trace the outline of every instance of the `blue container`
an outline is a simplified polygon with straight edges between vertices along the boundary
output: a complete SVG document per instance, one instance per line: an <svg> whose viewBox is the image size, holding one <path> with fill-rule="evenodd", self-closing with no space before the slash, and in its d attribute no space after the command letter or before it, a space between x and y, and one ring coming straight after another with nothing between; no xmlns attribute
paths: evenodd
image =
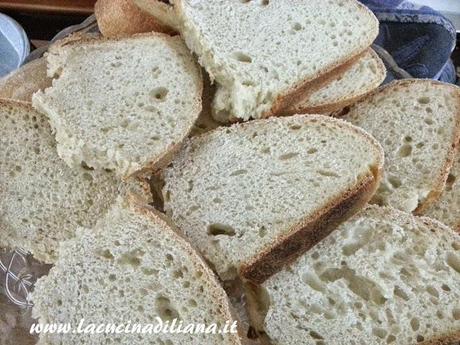
<svg viewBox="0 0 460 345"><path fill-rule="evenodd" d="M28 38L22 27L13 19L5 15L0 13L0 77L4 76L20 67L30 52L30 47Z"/></svg>

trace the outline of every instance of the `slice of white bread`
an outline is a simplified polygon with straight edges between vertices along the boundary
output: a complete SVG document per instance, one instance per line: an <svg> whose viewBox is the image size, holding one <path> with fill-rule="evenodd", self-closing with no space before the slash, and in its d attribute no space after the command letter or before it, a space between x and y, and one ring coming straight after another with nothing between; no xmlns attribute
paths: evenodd
<svg viewBox="0 0 460 345"><path fill-rule="evenodd" d="M322 86L317 79L343 64L352 62L361 54L365 52L378 34L378 22L374 15L364 6L355 0L311 0L307 1L281 0L276 1L258 0L243 1L239 0L175 0L174 8L181 23L180 30L188 46L198 57L200 62L219 86L213 108L217 118L234 118L242 120L265 117L277 114L303 94L305 89Z"/></svg>
<svg viewBox="0 0 460 345"><path fill-rule="evenodd" d="M360 58L341 76L335 79L323 87L311 93L307 91L306 96L300 101L291 106L283 112L287 114L306 113L331 113L341 109L354 103L374 90L381 85L386 76L386 67L374 50L370 49Z"/></svg>
<svg viewBox="0 0 460 345"><path fill-rule="evenodd" d="M114 170L118 176L126 177L140 170L163 165L190 131L201 110L202 79L200 70L180 38L152 32L118 40L98 39L70 39L51 47L48 54L49 74L56 77L52 87L34 95L33 100L34 107L47 115L56 134L59 155L71 167L78 166L82 161L92 168Z"/></svg>
<svg viewBox="0 0 460 345"><path fill-rule="evenodd" d="M460 88L450 84L445 84L429 80L408 79L394 82L380 89L365 99L355 104L343 118L364 129L374 136L383 146L386 159L384 177L381 185L373 200L376 204L391 206L404 211L422 214L437 199L444 188L448 174L453 162L460 135Z"/></svg>
<svg viewBox="0 0 460 345"><path fill-rule="evenodd" d="M425 213L428 217L434 218L446 224L455 230L460 232L460 153L457 153L456 159L447 179L446 187L439 200L430 207L428 209Z"/></svg>
<svg viewBox="0 0 460 345"><path fill-rule="evenodd" d="M30 102L32 101L32 95L40 89L44 89L51 86L51 79L47 75L46 58L39 58L24 65L15 71L0 80L0 98L12 99L21 101Z"/></svg>
<svg viewBox="0 0 460 345"><path fill-rule="evenodd" d="M82 318L92 323L101 324L158 324L157 316L165 323L177 319L176 328L181 321L184 329L188 324L219 324L218 330L228 322L232 324L233 320L227 296L214 275L201 258L185 240L179 236L153 208L139 204L120 201L96 225L92 231L80 228L75 239L63 243L60 249L60 257L50 274L37 282L32 298L34 303L33 314L41 323L70 323L77 326ZM116 344L170 344L181 345L196 344L235 345L240 343L238 334L179 334L175 333L145 334L122 334L71 334L41 335L39 344L94 345L111 343Z"/></svg>
<svg viewBox="0 0 460 345"><path fill-rule="evenodd" d="M132 35L138 33L149 32L153 31L171 34L175 31L169 27L164 25L150 15L141 10L134 2L134 0L98 0L95 5L94 10L99 29L105 37L119 37Z"/></svg>
<svg viewBox="0 0 460 345"><path fill-rule="evenodd" d="M442 224L431 219L418 217L387 207L370 206L345 223L292 265L268 280L248 295L253 296L251 312L255 315L260 312L264 330L270 338L273 345L322 344L355 345L381 345L385 344L412 345L419 343L430 344L457 344L460 339L460 236Z"/></svg>
<svg viewBox="0 0 460 345"><path fill-rule="evenodd" d="M215 130L189 140L170 166L164 172L165 186L163 190L165 211L214 267L223 280L233 279L237 274L252 281L262 281L278 270L285 264L326 236L338 222L347 217L370 199L378 185L383 162L383 153L379 144L364 131L345 122L320 115L300 115L289 117L258 120Z"/></svg>
<svg viewBox="0 0 460 345"><path fill-rule="evenodd" d="M29 251L39 260L49 263L55 261L58 242L72 237L77 226L92 226L100 215L105 212L116 198L119 184L113 174L103 171L96 171L78 167L71 169L58 157L54 137L46 117L38 113L29 105L12 101L0 100L0 247L23 248Z"/></svg>

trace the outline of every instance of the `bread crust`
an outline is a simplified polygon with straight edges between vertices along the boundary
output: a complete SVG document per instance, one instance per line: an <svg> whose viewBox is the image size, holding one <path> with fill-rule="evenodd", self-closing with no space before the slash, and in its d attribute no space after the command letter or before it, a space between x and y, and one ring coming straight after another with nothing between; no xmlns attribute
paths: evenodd
<svg viewBox="0 0 460 345"><path fill-rule="evenodd" d="M419 203L418 207L412 212L416 215L423 215L434 202L438 201L445 187L449 173L454 163L455 157L459 150L460 140L460 106L457 115L451 140L451 146L448 152L447 157L433 184L433 188L423 202ZM377 94L385 92L389 88L397 86L403 87L411 84L423 82L424 83L428 82L434 86L439 85L450 88L454 92L457 94L458 104L460 105L460 87L452 84L448 84L429 79L406 79L394 81L379 88L368 94L367 97L357 102L355 105L351 106L349 111L337 114L338 117L346 115L360 104L367 101L367 99Z"/></svg>
<svg viewBox="0 0 460 345"><path fill-rule="evenodd" d="M162 24L152 16L139 9L133 2L133 0L98 0L95 5L95 13L99 28L103 35L110 38L128 36L133 34L154 31L169 34L173 34L174 30Z"/></svg>
<svg viewBox="0 0 460 345"><path fill-rule="evenodd" d="M318 113L322 114L331 113L342 109L356 102L365 97L381 85L386 76L386 68L383 62L378 55L373 49L369 48L362 56L367 53L371 54L377 65L378 73L379 77L378 82L375 83L366 90L364 90L352 97L344 97L341 99L331 103L325 103L314 106L308 106L308 98L313 92L308 92L302 99L302 101L284 110L283 114L290 115L296 113ZM334 81L346 73L348 70L332 77L330 82ZM359 63L359 58L358 60L348 68L351 69L355 64Z"/></svg>
<svg viewBox="0 0 460 345"><path fill-rule="evenodd" d="M284 266L289 264L330 234L337 226L360 210L371 198L374 194L379 184L381 176L381 168L375 174L369 175L362 178L353 189L349 189L340 199L335 199L309 219L305 219L293 228L287 235L281 236L276 240L275 244L263 251L252 260L242 265L240 269L240 273L243 278L255 284L261 284L271 276L281 270Z"/></svg>
<svg viewBox="0 0 460 345"><path fill-rule="evenodd" d="M420 345L460 345L460 331L457 331L457 332L447 335L442 336L420 343Z"/></svg>

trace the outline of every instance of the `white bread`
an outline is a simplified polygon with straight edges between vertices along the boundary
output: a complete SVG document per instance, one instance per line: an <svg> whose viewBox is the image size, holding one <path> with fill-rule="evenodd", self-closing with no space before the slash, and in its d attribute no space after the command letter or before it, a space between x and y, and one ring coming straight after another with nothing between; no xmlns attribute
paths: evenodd
<svg viewBox="0 0 460 345"><path fill-rule="evenodd" d="M434 218L446 224L456 231L460 232L460 153L457 153L456 159L447 179L446 187L439 200L430 207L428 209L425 213L428 217Z"/></svg>
<svg viewBox="0 0 460 345"><path fill-rule="evenodd" d="M382 84L386 76L386 67L374 50L370 49L360 58L343 74L318 90L311 93L307 92L305 97L284 111L285 114L306 113L332 113L352 104L364 97Z"/></svg>
<svg viewBox="0 0 460 345"><path fill-rule="evenodd" d="M77 226L91 227L101 215L105 213L122 189L130 193L131 186L135 187L137 183L128 183L122 187L113 174L105 171L90 170L81 166L71 169L58 157L54 137L46 117L38 113L29 105L1 99L0 107L0 247L21 248L31 252L37 260L49 263L55 261L59 242L72 237Z"/></svg>
<svg viewBox="0 0 460 345"><path fill-rule="evenodd" d="M174 33L174 30L169 27L162 24L152 16L141 10L134 2L134 0L98 0L95 5L94 10L99 29L104 36L112 38L132 35L137 33L152 32L161 32L169 34Z"/></svg>
<svg viewBox="0 0 460 345"><path fill-rule="evenodd" d="M56 134L59 156L71 167L78 166L82 161L92 168L114 170L118 176L125 177L145 169L164 164L190 131L201 110L202 81L200 71L180 38L152 32L118 40L96 39L70 39L51 47L48 54L49 74L56 77L52 87L34 95L33 100L34 107L47 115Z"/></svg>
<svg viewBox="0 0 460 345"><path fill-rule="evenodd" d="M368 49L378 33L378 21L368 9L354 0L311 0L307 1L283 0L273 1L259 0L255 1L223 0L210 1L200 0L175 0L174 7L180 24L180 31L189 47L198 57L201 64L219 85L214 106L216 118L232 118L242 120L265 117L279 113L297 97L301 97L306 89L322 86L317 79L343 64L350 63Z"/></svg>
<svg viewBox="0 0 460 345"><path fill-rule="evenodd" d="M460 88L450 84L444 84L430 80L414 80L409 79L394 82L380 89L365 99L355 104L343 118L371 133L383 146L386 159L383 181L373 200L377 204L390 206L408 212L414 212L421 214L437 199L444 188L455 154L460 135Z"/></svg>
<svg viewBox="0 0 460 345"><path fill-rule="evenodd" d="M38 281L31 297L34 303L33 314L41 323L70 323L76 326L83 317L88 322L99 324L113 323L118 324L157 324L156 317L160 317L164 323L176 318L185 325L192 323L209 325L214 322L222 325L233 320L227 297L212 272L201 258L185 240L181 238L153 208L135 203L128 204L120 200L91 231L80 228L75 239L62 243L59 260L49 274ZM41 335L39 344L93 345L106 344L109 338L113 344L124 344L229 345L241 345L238 334L125 334L79 334Z"/></svg>
<svg viewBox="0 0 460 345"><path fill-rule="evenodd" d="M31 102L33 93L51 86L51 79L47 75L46 58L39 58L24 65L17 70L6 76L0 80L0 98L12 99L20 101Z"/></svg>
<svg viewBox="0 0 460 345"><path fill-rule="evenodd" d="M371 206L340 226L337 230L292 265L268 280L254 292L258 300L252 300L252 313L262 312L263 330L267 332L273 345L294 345L301 344L374 345L395 344L399 345L430 344L457 344L460 339L460 236L439 222L426 218L420 218L394 209Z"/></svg>
<svg viewBox="0 0 460 345"><path fill-rule="evenodd" d="M249 280L262 281L275 272L287 262L309 248L330 232L335 224L352 213L370 199L378 184L383 162L383 153L379 144L365 132L342 121L319 115L298 116L258 120L215 130L189 140L170 166L164 171L165 185L163 192L166 212L213 266L223 280L232 279L238 274Z"/></svg>

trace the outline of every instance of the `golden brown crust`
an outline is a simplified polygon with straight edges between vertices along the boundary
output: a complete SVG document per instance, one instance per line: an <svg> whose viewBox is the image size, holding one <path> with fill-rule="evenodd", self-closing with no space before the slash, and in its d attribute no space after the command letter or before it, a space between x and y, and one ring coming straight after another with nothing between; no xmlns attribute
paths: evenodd
<svg viewBox="0 0 460 345"><path fill-rule="evenodd" d="M353 215L363 207L371 198L374 194L379 184L381 176L381 167L375 174L366 176L353 188L349 190L339 199L334 200L314 216L304 220L298 224L295 228L286 235L277 239L275 244L261 252L258 256L240 267L240 273L243 278L255 284L261 284L271 276L281 270L284 266L289 264L330 234L338 225Z"/></svg>
<svg viewBox="0 0 460 345"><path fill-rule="evenodd" d="M460 345L460 331L451 334L442 336L419 343L419 345Z"/></svg>
<svg viewBox="0 0 460 345"><path fill-rule="evenodd" d="M373 49L369 48L365 54L370 54L377 64L378 73L380 77L378 81L374 85L370 86L368 90L362 91L363 92L352 97L346 97L331 103L325 103L314 106L308 106L308 99L312 92L310 92L302 97L302 101L286 109L283 113L288 115L296 113L310 113L329 114L335 112L353 104L362 99L368 95L377 88L379 87L386 77L386 68L383 62L378 55ZM341 77L344 73L340 75L335 75L331 82ZM355 63L350 66L350 69L360 62L359 58Z"/></svg>
<svg viewBox="0 0 460 345"><path fill-rule="evenodd" d="M452 133L451 145L442 169L439 172L438 176L435 180L433 189L422 203L421 202L413 213L416 215L422 215L427 211L429 207L439 199L445 187L449 173L454 163L455 157L458 151L460 143L460 110L456 115L456 120L453 132ZM438 85L449 88L454 92L455 92L458 100L458 104L460 105L460 87L452 84L448 84L429 79L404 79L400 80L394 81L379 88L368 94L368 96L354 104L348 111L336 114L339 117L347 114L362 103L367 102L368 99L373 97L377 94L385 92L390 88L392 88L396 86L403 87L411 84L423 82L423 83L430 82L433 86Z"/></svg>
<svg viewBox="0 0 460 345"><path fill-rule="evenodd" d="M152 16L139 9L133 2L133 0L98 0L95 5L95 13L99 28L102 34L106 37L118 37L129 36L133 34L156 31L169 34L173 34L174 30L162 24Z"/></svg>

